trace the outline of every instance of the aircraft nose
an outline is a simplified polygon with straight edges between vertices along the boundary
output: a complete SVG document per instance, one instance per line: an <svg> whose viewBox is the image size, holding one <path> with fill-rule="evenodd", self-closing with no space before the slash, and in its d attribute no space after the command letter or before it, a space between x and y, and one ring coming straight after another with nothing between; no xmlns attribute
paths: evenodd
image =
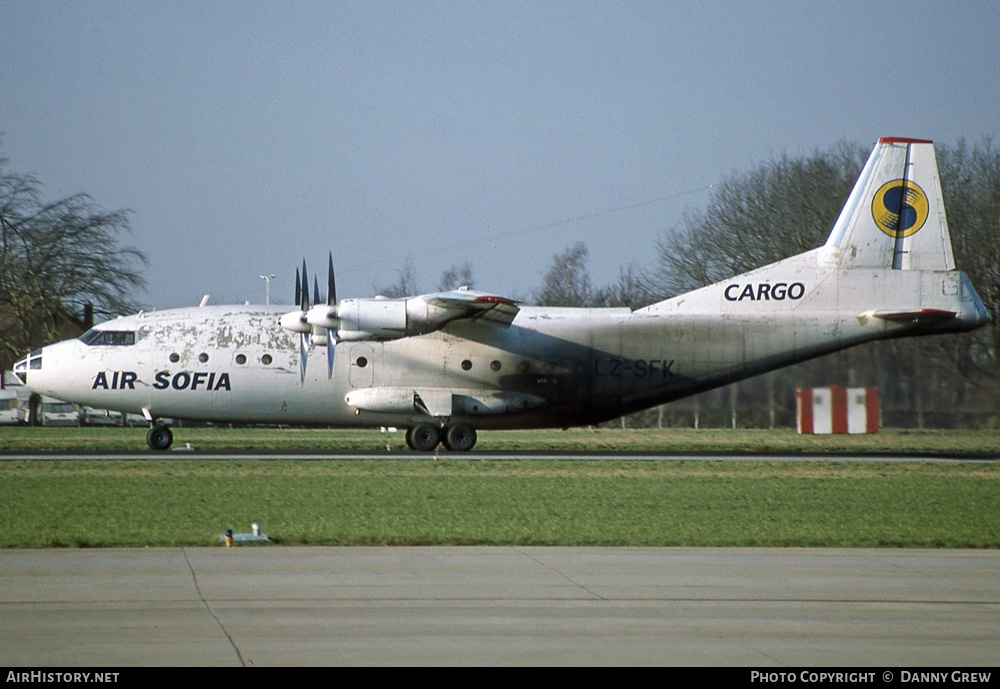
<svg viewBox="0 0 1000 689"><path fill-rule="evenodd" d="M49 345L43 348L35 350L15 362L13 370L16 377L33 392L62 399L60 395L68 390L67 386L72 383L72 372L80 363L80 354L77 348L77 341L70 340Z"/></svg>
<svg viewBox="0 0 1000 689"><path fill-rule="evenodd" d="M28 386L28 374L30 370L40 370L42 366L42 349L37 349L17 360L13 366L13 372L22 385Z"/></svg>

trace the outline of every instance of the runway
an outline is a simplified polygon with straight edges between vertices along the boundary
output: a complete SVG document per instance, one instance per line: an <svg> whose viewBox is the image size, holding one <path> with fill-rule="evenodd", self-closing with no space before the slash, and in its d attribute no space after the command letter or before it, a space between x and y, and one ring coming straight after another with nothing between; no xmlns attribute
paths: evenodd
<svg viewBox="0 0 1000 689"><path fill-rule="evenodd" d="M0 551L0 666L100 666L106 669L153 665L214 666L388 665L673 665L775 667L858 666L881 669L927 666L995 666L1000 628L1000 553L995 551L901 550L474 547L245 547Z"/></svg>
<svg viewBox="0 0 1000 689"><path fill-rule="evenodd" d="M971 457L959 455L939 456L935 455L833 454L827 452L811 454L782 454L760 453L736 454L640 452L625 452L614 450L588 452L531 450L452 452L441 450L430 453L401 450L392 451L368 450L282 452L264 451L204 451L181 446L167 452L143 451L103 451L81 452L52 451L38 452L0 452L0 461L87 461L204 460L264 461L298 460L311 461L335 460L344 461L379 460L400 460L427 461L443 459L477 461L709 461L830 462L997 462L997 457Z"/></svg>

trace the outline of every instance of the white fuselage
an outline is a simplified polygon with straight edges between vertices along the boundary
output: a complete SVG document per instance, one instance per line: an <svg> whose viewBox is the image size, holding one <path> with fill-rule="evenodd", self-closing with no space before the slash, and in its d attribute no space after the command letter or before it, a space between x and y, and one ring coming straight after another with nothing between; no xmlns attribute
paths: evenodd
<svg viewBox="0 0 1000 689"><path fill-rule="evenodd" d="M310 307L304 264L299 307L211 306L141 314L105 323L79 338L35 351L15 363L15 370L34 392L89 406L143 414L149 419L176 418L257 423L408 428L407 443L415 449L432 450L442 436L451 449L471 449L477 428L565 427L602 421L868 341L884 338L973 330L986 322L986 311L965 274L956 270L933 147L929 141L888 137L878 141L824 246L639 310L518 307L510 298L462 289L404 299L335 300L332 255L328 267L328 303ZM147 439L152 448L166 449L170 436L155 425ZM326 348L336 342L333 371L316 351Z"/></svg>
<svg viewBox="0 0 1000 689"><path fill-rule="evenodd" d="M96 328L108 334L90 345L77 338L41 349L41 362L27 371L27 384L36 392L84 405L167 418L274 424L310 424L346 427L409 426L428 420L467 421L480 428L562 427L592 423L679 398L803 360L879 338L970 329L982 323L986 314L966 277L958 271L835 270L824 266L820 249L640 310L522 307L510 326L457 321L436 332L386 341L350 341L337 344L333 375L328 379L324 357L312 354L302 380L298 336L281 328L278 320L288 307L210 306L145 313L104 323ZM944 322L892 321L865 315L884 310L942 310L958 314Z"/></svg>

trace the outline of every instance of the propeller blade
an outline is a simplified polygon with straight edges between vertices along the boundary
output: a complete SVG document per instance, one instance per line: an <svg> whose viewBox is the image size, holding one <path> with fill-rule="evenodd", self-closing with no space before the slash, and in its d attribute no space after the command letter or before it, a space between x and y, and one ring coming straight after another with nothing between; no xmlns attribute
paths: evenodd
<svg viewBox="0 0 1000 689"><path fill-rule="evenodd" d="M300 274L297 268L296 270L295 283L295 290L294 303L297 305L301 305L301 289Z"/></svg>
<svg viewBox="0 0 1000 689"><path fill-rule="evenodd" d="M330 331L328 335L327 348L328 379L332 379L335 353L335 349L337 341L334 331Z"/></svg>
<svg viewBox="0 0 1000 689"><path fill-rule="evenodd" d="M332 259L332 250L329 254L328 275L327 298L327 305L332 306L337 304L333 262Z"/></svg>
<svg viewBox="0 0 1000 689"><path fill-rule="evenodd" d="M313 304L317 304L320 303L320 296L318 284L318 277L314 275L314 291Z"/></svg>
<svg viewBox="0 0 1000 689"><path fill-rule="evenodd" d="M309 339L309 333L300 333L300 380L303 385L306 370L307 362ZM301 289L301 295L300 307L302 312L308 312L310 307L309 300L308 278L305 259L303 259Z"/></svg>
<svg viewBox="0 0 1000 689"><path fill-rule="evenodd" d="M302 297L301 310L304 312L309 312L310 307L307 270L305 260L304 258L302 269ZM303 338L304 342L304 346L308 346L310 342L310 337L308 333L306 333ZM306 360L303 356L303 362Z"/></svg>
<svg viewBox="0 0 1000 689"><path fill-rule="evenodd" d="M331 250L328 257L328 274L327 297L327 307L337 305L334 270ZM335 348L337 343L337 329L328 330L327 352L328 374L328 379L332 379L333 368L334 366Z"/></svg>
<svg viewBox="0 0 1000 689"><path fill-rule="evenodd" d="M302 285L300 306L302 311L308 311L310 307L309 298L308 282L306 264L305 260L303 260L302 273Z"/></svg>
<svg viewBox="0 0 1000 689"><path fill-rule="evenodd" d="M300 333L300 380L301 384L304 384L304 379L306 370L307 356L307 341L308 335L304 333Z"/></svg>

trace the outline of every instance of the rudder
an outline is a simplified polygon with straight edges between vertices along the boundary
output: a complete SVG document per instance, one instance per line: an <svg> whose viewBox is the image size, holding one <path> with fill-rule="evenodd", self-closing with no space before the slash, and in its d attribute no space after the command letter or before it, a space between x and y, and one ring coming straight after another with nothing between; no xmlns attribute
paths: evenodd
<svg viewBox="0 0 1000 689"><path fill-rule="evenodd" d="M944 271L954 270L955 266L940 184L933 141L888 137L878 141L828 238L826 247L844 267Z"/></svg>

